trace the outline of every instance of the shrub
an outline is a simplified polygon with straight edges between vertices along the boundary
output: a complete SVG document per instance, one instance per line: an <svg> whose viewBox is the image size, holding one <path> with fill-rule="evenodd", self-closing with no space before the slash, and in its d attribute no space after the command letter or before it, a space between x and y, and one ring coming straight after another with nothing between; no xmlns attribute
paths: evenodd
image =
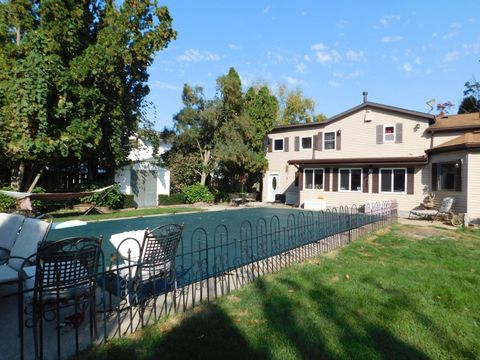
<svg viewBox="0 0 480 360"><path fill-rule="evenodd" d="M45 210L46 206L45 202L41 200L32 200L32 208L37 211L41 211ZM35 187L32 191L32 193L44 193L45 191L45 189L41 187Z"/></svg>
<svg viewBox="0 0 480 360"><path fill-rule="evenodd" d="M102 192L96 193L80 198L80 201L85 203L92 204L99 206L105 206L113 209L117 209L121 208L124 203L124 199L125 195L120 192L120 185L115 184L113 188L107 190ZM94 188L89 189L94 191Z"/></svg>
<svg viewBox="0 0 480 360"><path fill-rule="evenodd" d="M15 207L16 200L14 198L1 194L0 195L0 211L5 211L9 209L11 209ZM11 188L9 187L3 187L2 190L9 190L10 192Z"/></svg>
<svg viewBox="0 0 480 360"><path fill-rule="evenodd" d="M158 198L158 205L173 205L184 204L185 202L185 195L181 193L176 193L178 194L171 194L170 196L166 195L159 195Z"/></svg>
<svg viewBox="0 0 480 360"><path fill-rule="evenodd" d="M138 204L136 203L134 199L134 195L124 195L123 208L138 208Z"/></svg>
<svg viewBox="0 0 480 360"><path fill-rule="evenodd" d="M185 195L185 199L187 203L205 202L209 203L213 202L214 198L213 194L209 190L206 186L199 184L195 184L193 185L185 186L183 189L183 194Z"/></svg>

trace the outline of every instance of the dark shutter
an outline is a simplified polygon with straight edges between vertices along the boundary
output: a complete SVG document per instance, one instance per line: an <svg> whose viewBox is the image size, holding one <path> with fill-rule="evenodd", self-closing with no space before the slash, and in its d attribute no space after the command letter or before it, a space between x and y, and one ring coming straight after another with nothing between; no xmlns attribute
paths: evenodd
<svg viewBox="0 0 480 360"><path fill-rule="evenodd" d="M324 191L330 191L330 168L325 168L324 177Z"/></svg>
<svg viewBox="0 0 480 360"><path fill-rule="evenodd" d="M395 129L396 135L395 143L402 143L403 139L403 125L402 123L398 123L396 124L395 125Z"/></svg>
<svg viewBox="0 0 480 360"><path fill-rule="evenodd" d="M414 168L407 168L407 194L414 194Z"/></svg>
<svg viewBox="0 0 480 360"><path fill-rule="evenodd" d="M338 177L339 169L337 168L333 168L332 171L332 191L337 192L338 190Z"/></svg>
<svg viewBox="0 0 480 360"><path fill-rule="evenodd" d="M267 144L268 152L272 152L272 139L270 138L267 139Z"/></svg>
<svg viewBox="0 0 480 360"><path fill-rule="evenodd" d="M336 150L341 150L341 132L340 130L336 132Z"/></svg>
<svg viewBox="0 0 480 360"><path fill-rule="evenodd" d="M383 125L377 125L376 128L376 144L383 144Z"/></svg>
<svg viewBox="0 0 480 360"><path fill-rule="evenodd" d="M369 191L369 168L363 168L362 173L363 171L363 190L362 188L363 193L368 193Z"/></svg>
<svg viewBox="0 0 480 360"><path fill-rule="evenodd" d="M297 135L294 140L294 151L299 151L300 149L300 139Z"/></svg>
<svg viewBox="0 0 480 360"><path fill-rule="evenodd" d="M313 150L317 150L318 146L318 137L317 135L313 135L313 141L312 148Z"/></svg>
<svg viewBox="0 0 480 360"><path fill-rule="evenodd" d="M460 162L457 162L456 165L457 167L456 167L455 186L455 191L462 191L462 166Z"/></svg>
<svg viewBox="0 0 480 360"><path fill-rule="evenodd" d="M299 191L303 190L303 169L300 169L298 173L298 183Z"/></svg>
<svg viewBox="0 0 480 360"><path fill-rule="evenodd" d="M289 150L289 137L285 137L284 140L284 152L288 152Z"/></svg>
<svg viewBox="0 0 480 360"><path fill-rule="evenodd" d="M318 138L318 140L316 150L321 151L323 150L323 132L319 132L317 136Z"/></svg>
<svg viewBox="0 0 480 360"><path fill-rule="evenodd" d="M379 170L378 168L374 168L373 170L372 177L372 193L379 193Z"/></svg>
<svg viewBox="0 0 480 360"><path fill-rule="evenodd" d="M432 163L431 180L431 190L433 191L437 191L437 186L438 182L437 175L438 164L436 163Z"/></svg>

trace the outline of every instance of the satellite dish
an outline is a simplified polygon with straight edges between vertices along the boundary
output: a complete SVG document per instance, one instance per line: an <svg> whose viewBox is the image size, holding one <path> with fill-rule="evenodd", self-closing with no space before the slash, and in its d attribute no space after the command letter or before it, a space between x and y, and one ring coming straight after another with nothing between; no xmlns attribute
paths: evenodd
<svg viewBox="0 0 480 360"><path fill-rule="evenodd" d="M426 103L426 105L430 108L429 112L433 110L433 108L436 103L436 102L435 98L433 98L429 100Z"/></svg>

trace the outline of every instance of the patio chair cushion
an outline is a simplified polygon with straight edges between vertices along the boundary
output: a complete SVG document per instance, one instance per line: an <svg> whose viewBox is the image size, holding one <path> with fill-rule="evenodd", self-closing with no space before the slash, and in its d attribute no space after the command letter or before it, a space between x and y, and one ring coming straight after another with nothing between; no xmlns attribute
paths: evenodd
<svg viewBox="0 0 480 360"><path fill-rule="evenodd" d="M436 210L411 210L410 213L414 215L421 216L433 216L437 214L439 212Z"/></svg>
<svg viewBox="0 0 480 360"><path fill-rule="evenodd" d="M17 237L20 228L25 219L23 215L18 214L14 214L0 213L0 247L9 250L11 249Z"/></svg>
<svg viewBox="0 0 480 360"><path fill-rule="evenodd" d="M19 275L17 271L6 265L2 265L1 267L0 265L0 283L7 283L12 282L18 280Z"/></svg>
<svg viewBox="0 0 480 360"><path fill-rule="evenodd" d="M136 261L139 259L141 246L144 240L146 230L137 230L133 231L129 231L115 234L111 235L109 241L114 247L117 251L118 255L123 259L128 259L130 251L130 258L132 261Z"/></svg>
<svg viewBox="0 0 480 360"><path fill-rule="evenodd" d="M10 253L10 256L17 257L9 260L8 265L19 272L25 259L36 253L38 244L45 239L51 224L41 220L30 218L26 218L17 239L14 244Z"/></svg>

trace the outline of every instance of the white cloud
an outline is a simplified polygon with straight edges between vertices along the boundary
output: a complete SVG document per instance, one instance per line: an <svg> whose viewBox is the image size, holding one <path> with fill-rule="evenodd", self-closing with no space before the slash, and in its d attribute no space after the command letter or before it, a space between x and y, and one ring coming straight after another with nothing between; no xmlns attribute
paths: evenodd
<svg viewBox="0 0 480 360"><path fill-rule="evenodd" d="M471 23L473 23L477 20L473 17L472 17L467 20Z"/></svg>
<svg viewBox="0 0 480 360"><path fill-rule="evenodd" d="M291 85L295 86L299 85L306 84L305 81L302 80L294 77L288 76L285 78L288 84Z"/></svg>
<svg viewBox="0 0 480 360"><path fill-rule="evenodd" d="M456 22L452 23L448 26L452 29L459 29L463 26L461 25L463 24Z"/></svg>
<svg viewBox="0 0 480 360"><path fill-rule="evenodd" d="M321 42L322 43L317 43L312 45L311 48L311 50L318 51L323 50L327 50L328 48L329 47L325 45L325 44Z"/></svg>
<svg viewBox="0 0 480 360"><path fill-rule="evenodd" d="M302 62L300 63L299 63L295 66L295 70L297 73L304 74L306 73L306 67L304 63Z"/></svg>
<svg viewBox="0 0 480 360"><path fill-rule="evenodd" d="M451 51L453 52L449 52L444 55L443 60L445 62L451 62L458 59L459 57L459 52L457 51Z"/></svg>
<svg viewBox="0 0 480 360"><path fill-rule="evenodd" d="M269 5L268 5L261 11L265 14L266 14L271 10L271 6Z"/></svg>
<svg viewBox="0 0 480 360"><path fill-rule="evenodd" d="M463 48L464 48L466 54L468 55L472 54L476 54L480 53L480 40L479 42L467 44L463 44Z"/></svg>
<svg viewBox="0 0 480 360"><path fill-rule="evenodd" d="M303 58L305 61L311 61L311 57L308 55L304 55Z"/></svg>
<svg viewBox="0 0 480 360"><path fill-rule="evenodd" d="M333 87L340 87L341 84L339 82L333 81L329 81L329 84Z"/></svg>
<svg viewBox="0 0 480 360"><path fill-rule="evenodd" d="M410 63L406 63L404 64L399 68L402 70L407 73L411 72L412 70L412 65Z"/></svg>
<svg viewBox="0 0 480 360"><path fill-rule="evenodd" d="M311 48L314 52L314 55L315 61L323 64L334 63L338 63L342 58L341 54L335 49L331 49L323 43L316 43L311 46Z"/></svg>
<svg viewBox="0 0 480 360"><path fill-rule="evenodd" d="M217 54L209 51L203 51L195 49L189 49L184 52L184 54L178 57L179 62L180 61L188 62L201 61L219 61L221 57Z"/></svg>
<svg viewBox="0 0 480 360"><path fill-rule="evenodd" d="M382 37L381 41L384 43L390 43L399 41L403 40L403 36L397 35L393 35L395 36L386 36Z"/></svg>
<svg viewBox="0 0 480 360"><path fill-rule="evenodd" d="M236 44L230 43L229 45L228 43L228 48L232 49L234 50L239 48Z"/></svg>
<svg viewBox="0 0 480 360"><path fill-rule="evenodd" d="M267 51L267 57L271 59L272 59L273 62L279 64L284 62L284 58L280 53L271 51Z"/></svg>
<svg viewBox="0 0 480 360"><path fill-rule="evenodd" d="M420 63L421 65L423 61L421 57L417 56L415 59L415 63L419 65Z"/></svg>
<svg viewBox="0 0 480 360"><path fill-rule="evenodd" d="M445 40L451 39L452 38L457 35L458 32L457 31L454 31L450 32L444 35L443 38Z"/></svg>
<svg viewBox="0 0 480 360"><path fill-rule="evenodd" d="M345 72L334 71L333 74L334 77L342 79L353 79L358 77L361 75L360 71L356 70L356 71L344 73Z"/></svg>
<svg viewBox="0 0 480 360"><path fill-rule="evenodd" d="M363 51L359 51L357 52L353 50L350 50L345 54L348 60L353 61L366 61L366 59Z"/></svg>
<svg viewBox="0 0 480 360"><path fill-rule="evenodd" d="M151 86L152 89L161 89L172 90L176 91L181 90L181 87L174 84L162 82L160 81L155 81Z"/></svg>
<svg viewBox="0 0 480 360"><path fill-rule="evenodd" d="M398 15L386 15L379 19L380 24L386 28L390 25L391 22L397 20L397 21L400 20L400 16Z"/></svg>
<svg viewBox="0 0 480 360"><path fill-rule="evenodd" d="M306 16L307 14L307 12L306 11L302 11L301 14L301 16Z"/></svg>

